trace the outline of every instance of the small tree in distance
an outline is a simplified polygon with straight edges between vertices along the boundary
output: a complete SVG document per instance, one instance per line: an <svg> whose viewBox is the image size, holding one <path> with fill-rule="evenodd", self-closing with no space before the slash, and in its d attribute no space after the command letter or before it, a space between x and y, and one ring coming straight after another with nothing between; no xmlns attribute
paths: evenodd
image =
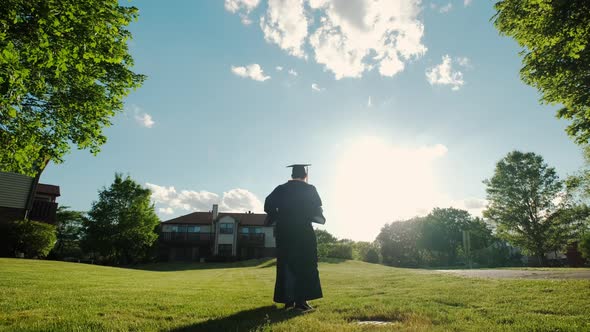
<svg viewBox="0 0 590 332"><path fill-rule="evenodd" d="M157 239L157 234L156 230L160 222L155 212L154 206L150 199L151 191L142 187L128 176L124 178L121 174L115 174L115 179L111 186L100 191L98 201L94 202L88 214L88 219L84 221L85 235L82 244L85 251L97 253L110 263L119 264L129 264L143 261L148 258L149 250Z"/></svg>

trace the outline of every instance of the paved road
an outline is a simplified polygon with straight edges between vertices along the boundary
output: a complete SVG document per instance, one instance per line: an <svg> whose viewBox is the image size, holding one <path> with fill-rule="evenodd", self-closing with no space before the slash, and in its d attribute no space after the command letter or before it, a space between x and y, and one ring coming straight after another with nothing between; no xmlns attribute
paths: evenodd
<svg viewBox="0 0 590 332"><path fill-rule="evenodd" d="M480 269L473 270L435 270L438 272L453 274L467 277L486 278L500 278L533 279L590 279L590 270L570 271L530 270L522 270Z"/></svg>

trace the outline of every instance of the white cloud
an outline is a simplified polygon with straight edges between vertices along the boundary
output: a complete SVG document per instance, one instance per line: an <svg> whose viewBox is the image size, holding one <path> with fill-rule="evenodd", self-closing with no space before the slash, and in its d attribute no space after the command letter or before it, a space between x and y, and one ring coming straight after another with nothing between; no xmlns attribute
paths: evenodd
<svg viewBox="0 0 590 332"><path fill-rule="evenodd" d="M371 108L373 105L371 96L368 97L367 106L369 108Z"/></svg>
<svg viewBox="0 0 590 332"><path fill-rule="evenodd" d="M277 66L274 68L278 71L282 71L283 69L283 67L281 66Z"/></svg>
<svg viewBox="0 0 590 332"><path fill-rule="evenodd" d="M303 48L303 44L308 33L308 20L305 14L303 0L268 0L268 8L265 16L261 18L260 25L266 40L276 44L291 55L298 57L306 57Z"/></svg>
<svg viewBox="0 0 590 332"><path fill-rule="evenodd" d="M424 30L423 24L418 17L421 11L420 0L401 0L397 1L385 0L325 0L310 2L310 6L320 12L320 26L309 36L309 41L315 53L315 60L334 73L336 79L347 77L361 77L364 72L376 67L382 76L392 76L403 70L406 62L414 58L420 57L426 52L426 48L421 42Z"/></svg>
<svg viewBox="0 0 590 332"><path fill-rule="evenodd" d="M260 0L225 0L224 6L226 10L232 13L238 13L241 18L242 24L248 25L252 23L249 17L250 12L254 9L259 5Z"/></svg>
<svg viewBox="0 0 590 332"><path fill-rule="evenodd" d="M220 203L220 211L236 212L253 211L263 211L263 207L261 201L257 197L257 196L245 189L236 188L231 190L227 192L224 192Z"/></svg>
<svg viewBox="0 0 590 332"><path fill-rule="evenodd" d="M331 71L337 79L348 77L361 77L364 72L377 68L382 76L393 76L403 70L406 63L423 55L427 49L422 43L424 27L421 17L421 0L268 0L267 11L260 21L260 26L267 41L277 45L291 55L298 57L307 58L306 47L308 47L317 63L324 65L325 69Z"/></svg>
<svg viewBox="0 0 590 332"><path fill-rule="evenodd" d="M141 125L147 128L152 128L155 123L152 119L151 115L150 115L146 113L141 113L143 114L136 114L135 117L136 121Z"/></svg>
<svg viewBox="0 0 590 332"><path fill-rule="evenodd" d="M159 213L167 215L170 215L174 213L174 210L170 207L166 208L159 208L158 211Z"/></svg>
<svg viewBox="0 0 590 332"><path fill-rule="evenodd" d="M294 76L298 76L298 73L293 69L291 69L287 72L291 75Z"/></svg>
<svg viewBox="0 0 590 332"><path fill-rule="evenodd" d="M456 57L455 60L457 63L459 65L465 68L471 69L472 67L471 61L469 58L465 57Z"/></svg>
<svg viewBox="0 0 590 332"><path fill-rule="evenodd" d="M261 0L225 0L225 9L233 13L235 13L241 10L245 10L250 11L257 7L260 1Z"/></svg>
<svg viewBox="0 0 590 332"><path fill-rule="evenodd" d="M470 6L472 4L472 0L464 0L464 6Z"/></svg>
<svg viewBox="0 0 590 332"><path fill-rule="evenodd" d="M452 7L452 3L449 2L449 3L443 6L442 6L439 8L439 12L445 14L443 13L447 13L451 11Z"/></svg>
<svg viewBox="0 0 590 332"><path fill-rule="evenodd" d="M459 90L461 86L465 83L463 79L463 73L459 71L453 71L452 64L453 61L449 55L445 55L442 59L442 63L436 66L431 68L426 71L426 75L428 82L432 85L450 85L454 91Z"/></svg>
<svg viewBox="0 0 590 332"><path fill-rule="evenodd" d="M261 67L257 64L251 64L246 66L232 66L231 71L238 76L252 79L258 81L263 81L267 80L271 78L270 76L265 76Z"/></svg>
<svg viewBox="0 0 590 332"><path fill-rule="evenodd" d="M317 83L313 83L312 82L311 87L313 91L321 92L325 90L324 88L320 88L318 84Z"/></svg>
<svg viewBox="0 0 590 332"><path fill-rule="evenodd" d="M479 198L466 198L468 199L457 200L451 202L447 205L455 208L464 210L468 211L472 215L478 217L482 217L482 213L486 208L488 204L487 200ZM445 207L444 205L440 207Z"/></svg>
<svg viewBox="0 0 590 332"><path fill-rule="evenodd" d="M137 123L141 126L148 128L152 128L155 123L153 120L151 115L145 112L138 106L134 104L132 104L128 109L130 111L134 113L134 117L136 122Z"/></svg>
<svg viewBox="0 0 590 332"><path fill-rule="evenodd" d="M261 201L252 193L247 190L238 188L229 190L221 195L206 191L182 190L179 193L173 186L167 187L150 183L146 183L146 187L152 191L151 199L158 207L158 213L169 215L179 210L183 213L195 211L207 211L211 210L213 204L219 204L220 211L225 212L240 212L251 211L260 212L264 210Z"/></svg>

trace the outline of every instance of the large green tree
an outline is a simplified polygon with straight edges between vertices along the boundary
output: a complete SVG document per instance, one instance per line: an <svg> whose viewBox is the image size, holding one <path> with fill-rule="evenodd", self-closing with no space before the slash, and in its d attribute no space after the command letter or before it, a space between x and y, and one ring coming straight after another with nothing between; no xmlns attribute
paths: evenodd
<svg viewBox="0 0 590 332"><path fill-rule="evenodd" d="M551 104L559 104L565 106L556 113L561 118L572 120L566 131L579 143L586 143L590 138L590 2L586 0L501 0L494 5L498 13L494 16L494 24L501 34L514 38L522 48L523 66L520 73L524 82L538 89L541 93L541 102Z"/></svg>
<svg viewBox="0 0 590 332"><path fill-rule="evenodd" d="M151 194L150 190L142 187L128 176L124 178L121 174L116 174L114 182L111 186L100 191L98 201L94 202L91 209L88 213L88 218L84 223L84 237L82 243L83 249L87 252L99 254L105 261L116 264L128 264L147 260L151 247L157 239L157 228L159 224L159 220L155 212L154 206L150 199Z"/></svg>
<svg viewBox="0 0 590 332"><path fill-rule="evenodd" d="M34 0L3 0L0 9L0 147L0 170L33 175L41 171L48 160L59 163L72 144L81 149L88 149L95 155L106 139L101 129L111 124L111 118L123 108L123 99L132 89L140 86L145 77L130 71L134 61L128 51L127 41L132 37L126 26L138 16L138 8L121 6L117 0L64 0L56 1Z"/></svg>
<svg viewBox="0 0 590 332"><path fill-rule="evenodd" d="M552 240L552 234L561 227L560 219L555 217L564 202L563 191L563 183L559 178L554 168L548 166L540 155L532 153L525 153L518 151L513 151L497 163L494 174L491 179L485 180L487 196L489 203L487 209L483 212L484 216L497 225L497 235L528 253L537 256L540 264L546 264L545 253L555 249L555 244Z"/></svg>

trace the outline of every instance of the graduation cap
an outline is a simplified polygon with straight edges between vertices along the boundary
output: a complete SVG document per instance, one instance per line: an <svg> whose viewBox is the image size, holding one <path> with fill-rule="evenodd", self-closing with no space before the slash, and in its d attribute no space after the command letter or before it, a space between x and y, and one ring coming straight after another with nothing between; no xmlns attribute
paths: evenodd
<svg viewBox="0 0 590 332"><path fill-rule="evenodd" d="M287 166L287 168L292 168L292 178L305 178L308 174L308 166L311 166L311 164L295 164Z"/></svg>

